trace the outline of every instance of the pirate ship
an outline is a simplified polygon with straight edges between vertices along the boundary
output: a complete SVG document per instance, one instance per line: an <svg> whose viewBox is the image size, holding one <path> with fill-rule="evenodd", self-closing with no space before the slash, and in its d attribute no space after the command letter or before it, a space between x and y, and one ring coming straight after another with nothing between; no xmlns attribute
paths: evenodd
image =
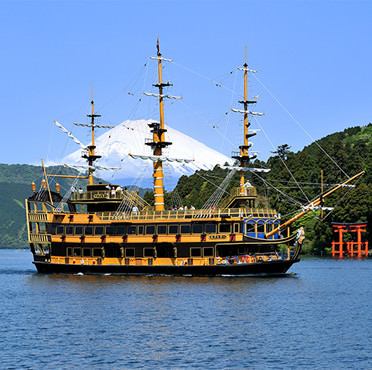
<svg viewBox="0 0 372 370"><path fill-rule="evenodd" d="M77 176L69 192L62 197L58 185L55 192L50 189L48 179L52 176L63 176L47 174L43 164L44 178L40 191L36 191L36 184L32 183L33 195L26 200L26 212L29 242L36 267L39 273L130 274L157 274L210 276L223 275L284 274L294 263L299 262L301 243L296 242L296 232L291 234L290 225L299 218L323 204L324 198L362 174L357 175L336 186L307 205L298 215L283 224L276 210L256 207L257 191L246 179L246 171L266 171L262 169L249 168L250 163L255 157L250 151L251 143L247 140L257 134L249 130L249 117L263 115L249 108L256 103L256 99L247 99L247 74L257 72L249 69L246 60L241 70L244 76L244 99L240 102L244 109L231 109L244 117L243 143L232 156L235 160L236 166L227 166L228 174L226 181L238 170L241 182L228 197L211 196L215 200L202 209L178 210L167 210L164 204L163 165L169 158L164 155L164 149L173 144L166 139L166 131L164 124L164 100L177 97L165 94L164 89L172 85L162 80L162 64L171 60L163 58L158 43L156 60L158 65L158 83L154 85L158 90L158 94L147 94L159 100L160 120L148 125L153 137L145 142L152 150L153 156L146 156L131 154L133 158L149 159L153 161L154 195L154 206L150 206L137 192L111 184L94 183L93 176L95 170L101 168L94 163L101 157L95 153L95 128L111 128L97 124L92 96L90 124L75 124L91 128L91 145L84 146L58 122L55 123L81 146L87 163L87 176ZM76 190L74 186L80 177L88 180L87 190Z"/></svg>

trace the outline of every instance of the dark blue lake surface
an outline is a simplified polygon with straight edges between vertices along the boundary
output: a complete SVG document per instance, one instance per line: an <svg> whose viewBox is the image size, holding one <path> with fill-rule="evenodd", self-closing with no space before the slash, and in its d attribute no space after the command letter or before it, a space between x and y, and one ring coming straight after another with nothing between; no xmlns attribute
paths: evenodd
<svg viewBox="0 0 372 370"><path fill-rule="evenodd" d="M127 368L276 368L353 368L372 368L372 340L371 290L372 260L340 260L307 258L292 267L289 275L282 277L227 278L82 276L76 275L44 275L36 273L29 251L0 250L1 307L0 314L0 368L45 368L49 369L72 368L116 369Z"/></svg>

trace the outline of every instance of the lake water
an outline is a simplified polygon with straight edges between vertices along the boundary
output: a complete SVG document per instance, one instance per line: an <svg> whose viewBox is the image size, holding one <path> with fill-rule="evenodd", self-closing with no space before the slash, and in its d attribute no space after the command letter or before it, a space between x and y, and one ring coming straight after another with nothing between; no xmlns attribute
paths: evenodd
<svg viewBox="0 0 372 370"><path fill-rule="evenodd" d="M372 317L371 312L372 292L371 288L372 260L342 260L306 258L293 266L285 277L242 277L238 278L182 277L142 277L47 275L38 274L32 264L31 252L22 250L0 250L1 307L0 314L0 365L2 369L38 368L55 369L87 368L102 369L147 368L199 368L230 369L251 368L336 369L345 368L366 369L372 367Z"/></svg>

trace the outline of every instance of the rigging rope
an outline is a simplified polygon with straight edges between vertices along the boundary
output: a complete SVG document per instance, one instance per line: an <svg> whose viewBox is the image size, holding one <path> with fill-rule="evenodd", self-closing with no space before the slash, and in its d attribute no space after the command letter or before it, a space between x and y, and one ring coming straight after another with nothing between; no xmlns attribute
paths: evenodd
<svg viewBox="0 0 372 370"><path fill-rule="evenodd" d="M69 199L72 192L73 191L75 190L75 187L79 179L79 176L81 172L78 172L78 174L76 178L74 180L69 190L67 191L57 207L56 207L55 211L58 213L62 211L64 202L65 203L67 203L68 198Z"/></svg>
<svg viewBox="0 0 372 370"><path fill-rule="evenodd" d="M224 192L228 193L225 190L229 183L229 182L236 171L237 170L233 169L228 172L228 173L226 177L210 197L196 214L195 217L197 218L201 218L210 217L212 212L213 212L220 201Z"/></svg>
<svg viewBox="0 0 372 370"><path fill-rule="evenodd" d="M287 170L290 175L302 193L305 197L308 202L310 202L309 198L307 196L295 178L291 171L290 171L283 158L278 154L278 156ZM254 117L254 118L256 122L257 123L267 139L275 150L275 147L263 128L255 116Z"/></svg>
<svg viewBox="0 0 372 370"><path fill-rule="evenodd" d="M228 113L227 117L227 121L224 136L223 140L221 144L221 148L220 150L222 153L222 151L224 144L224 143L227 133L230 121L230 117L231 117ZM235 75L233 87L233 91L235 91L237 77L237 73L235 73ZM233 103L234 93L231 94L231 99L230 106L233 106Z"/></svg>
<svg viewBox="0 0 372 370"><path fill-rule="evenodd" d="M342 172L347 178L351 177L347 175L347 174L337 163L320 145L310 134L295 118L280 102L276 97L263 83L254 73L255 80L256 79L261 85L274 99L288 114L301 129L309 136L312 140L323 152Z"/></svg>
<svg viewBox="0 0 372 370"><path fill-rule="evenodd" d="M355 187L350 187L349 189L341 198L336 204L333 208L323 219L323 220L327 218L334 210L341 201L353 190L354 190L358 182L361 180L361 176L356 182L354 185L355 185Z"/></svg>
<svg viewBox="0 0 372 370"><path fill-rule="evenodd" d="M262 181L268 186L271 187L282 195L288 199L291 203L300 205L301 209L303 207L302 203L298 201L294 198L288 195L277 188L271 184L265 179L258 175L259 174L253 171L252 173L254 174Z"/></svg>
<svg viewBox="0 0 372 370"><path fill-rule="evenodd" d="M232 145L234 145L234 143L228 138L219 130L218 126L214 125L209 121L191 108L191 107L187 105L184 101L180 100L179 102L182 104L197 116L204 121L208 123L213 129L217 129L217 132L226 140Z"/></svg>
<svg viewBox="0 0 372 370"><path fill-rule="evenodd" d="M138 190L141 186L144 177L148 168L149 163L145 162L142 165L142 171L138 172L137 176L134 180L134 184L129 186L123 192L123 198L118 208L112 218L117 220L120 219L125 219L129 216L132 211L140 211L144 206L145 208L145 203L141 197L137 194ZM123 162L126 158L122 160Z"/></svg>
<svg viewBox="0 0 372 370"><path fill-rule="evenodd" d="M129 216L132 211L135 211L135 207L137 207L137 212L138 212L141 205L140 199L136 192L137 191L129 190L124 190L123 194L123 198L117 210L113 216L112 217L113 220L125 219ZM134 195L135 192L137 196Z"/></svg>
<svg viewBox="0 0 372 370"><path fill-rule="evenodd" d="M172 208L174 206L178 207L182 206L182 201L180 196L176 188L171 192L171 204Z"/></svg>

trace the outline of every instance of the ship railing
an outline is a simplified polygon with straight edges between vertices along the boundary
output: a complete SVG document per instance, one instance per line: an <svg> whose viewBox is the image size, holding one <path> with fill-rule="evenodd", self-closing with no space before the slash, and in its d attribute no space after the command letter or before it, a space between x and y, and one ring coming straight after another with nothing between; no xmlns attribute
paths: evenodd
<svg viewBox="0 0 372 370"><path fill-rule="evenodd" d="M29 233L29 243L43 243L43 244L52 242L51 241L51 236L50 234L38 233Z"/></svg>
<svg viewBox="0 0 372 370"><path fill-rule="evenodd" d="M232 189L230 193L227 197L223 198L219 205L220 208L225 208L231 203L234 198L241 196L246 197L257 198L257 191L255 187L246 187L243 189L239 188L241 187L237 187Z"/></svg>
<svg viewBox="0 0 372 370"><path fill-rule="evenodd" d="M28 214L28 221L31 222L46 222L48 221L48 217L46 212L42 211L29 211Z"/></svg>
<svg viewBox="0 0 372 370"><path fill-rule="evenodd" d="M127 213L122 217L118 217L119 220L123 219L130 220L147 220L170 219L192 219L215 218L224 218L237 217L250 218L273 217L277 217L277 213L275 210L267 208L240 208L218 209L213 209L206 211L201 217L200 210L173 210L157 211L149 210L147 207L140 211ZM40 210L30 210L28 213L30 222L48 222L48 212ZM111 220L117 212L95 212L103 220ZM63 212L67 214L71 212Z"/></svg>
<svg viewBox="0 0 372 370"><path fill-rule="evenodd" d="M96 214L103 220L112 220L115 214L117 219L122 220L164 220L197 219L226 218L234 217L235 218L246 218L277 217L276 211L268 208L237 208L233 209L212 209L200 216L200 210L176 210L154 211L143 211L133 212L123 215L123 217L117 217L116 212L97 212Z"/></svg>
<svg viewBox="0 0 372 370"><path fill-rule="evenodd" d="M243 191L243 195L241 192L243 190L239 187L234 187L236 188L233 188L230 194L233 196L242 196L257 197L257 191L255 187L244 187Z"/></svg>

